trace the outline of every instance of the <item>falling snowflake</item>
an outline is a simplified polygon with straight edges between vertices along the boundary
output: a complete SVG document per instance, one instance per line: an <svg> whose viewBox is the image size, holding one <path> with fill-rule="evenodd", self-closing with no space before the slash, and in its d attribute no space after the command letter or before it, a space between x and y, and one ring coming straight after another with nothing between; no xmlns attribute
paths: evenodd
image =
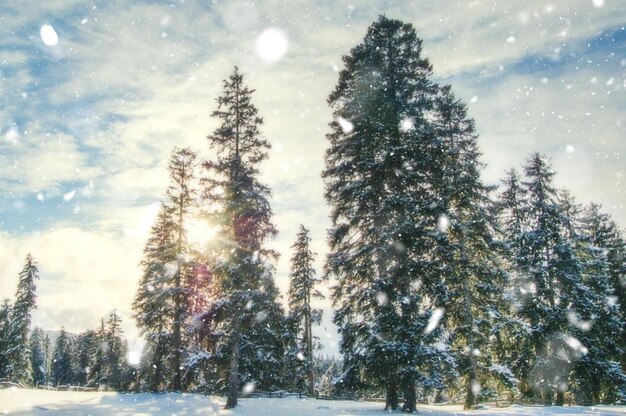
<svg viewBox="0 0 626 416"><path fill-rule="evenodd" d="M71 191L66 193L63 195L63 200L67 202L68 201L72 200L75 197L76 193L75 191Z"/></svg>
<svg viewBox="0 0 626 416"><path fill-rule="evenodd" d="M40 35L45 45L50 46L54 46L58 44L59 39L57 34L55 30L51 25L46 24L41 27L40 31Z"/></svg>
<svg viewBox="0 0 626 416"><path fill-rule="evenodd" d="M17 129L15 128L10 128L5 134L5 139L13 144L17 144L17 140L19 139L20 135Z"/></svg>
<svg viewBox="0 0 626 416"><path fill-rule="evenodd" d="M242 391L245 394L250 394L254 392L256 388L256 384L252 382L248 382L243 386Z"/></svg>
<svg viewBox="0 0 626 416"><path fill-rule="evenodd" d="M437 227L440 232L444 233L448 231L450 223L449 217L445 215L440 215L438 218L437 223Z"/></svg>
<svg viewBox="0 0 626 416"><path fill-rule="evenodd" d="M256 53L265 63L273 63L279 61L286 53L288 46L288 39L285 32L276 28L268 28L263 31L257 39L256 44Z"/></svg>
<svg viewBox="0 0 626 416"><path fill-rule="evenodd" d="M354 129L354 125L349 121L341 117L338 117L337 120L344 134L347 134L351 133Z"/></svg>
<svg viewBox="0 0 626 416"><path fill-rule="evenodd" d="M563 335L563 339L568 346L574 350L581 353L581 354L585 355L588 353L588 349L584 346L582 344L579 340L573 337L568 335Z"/></svg>
<svg viewBox="0 0 626 416"><path fill-rule="evenodd" d="M471 385L471 388L472 392L475 396L479 396L481 392L481 386L479 382L474 380Z"/></svg>
<svg viewBox="0 0 626 416"><path fill-rule="evenodd" d="M589 331L591 328L591 322L582 320L579 317L574 311L570 310L567 313L567 317L569 324L585 332Z"/></svg>
<svg viewBox="0 0 626 416"><path fill-rule="evenodd" d="M387 305L388 301L388 299L387 295L383 292L377 292L376 296L376 300L379 306L383 306Z"/></svg>
<svg viewBox="0 0 626 416"><path fill-rule="evenodd" d="M428 323L425 329L424 330L424 335L427 335L434 331L438 326L441 319L445 311L441 308L436 308L432 313L428 321Z"/></svg>
<svg viewBox="0 0 626 416"><path fill-rule="evenodd" d="M407 117L402 120L400 124L400 130L403 132L407 132L411 130L414 130L414 125L415 123L413 119L409 117Z"/></svg>

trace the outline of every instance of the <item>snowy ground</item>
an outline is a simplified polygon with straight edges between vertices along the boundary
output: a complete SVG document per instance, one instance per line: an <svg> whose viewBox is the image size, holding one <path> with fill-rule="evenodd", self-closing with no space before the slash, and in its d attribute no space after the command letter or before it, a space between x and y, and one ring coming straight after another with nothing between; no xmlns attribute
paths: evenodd
<svg viewBox="0 0 626 416"><path fill-rule="evenodd" d="M222 398L191 394L127 394L92 392L65 392L19 389L0 390L0 414L23 415L89 415L93 416L124 415L142 416L153 415L174 415L179 416L202 415L225 415L248 416L264 415L281 416L336 416L363 416L384 415L382 403L343 401L325 401L310 399L298 399L294 397L279 399L241 399L239 407L233 411L222 410L224 402ZM435 416L468 414L479 415L626 415L626 406L575 407L549 408L516 406L487 410L464 412L457 406L419 406L419 413Z"/></svg>

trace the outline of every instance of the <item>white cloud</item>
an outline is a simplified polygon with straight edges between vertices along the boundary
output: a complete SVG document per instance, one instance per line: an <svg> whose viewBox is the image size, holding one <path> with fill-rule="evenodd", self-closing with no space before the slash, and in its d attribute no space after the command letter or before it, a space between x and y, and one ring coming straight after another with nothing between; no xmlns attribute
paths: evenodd
<svg viewBox="0 0 626 416"><path fill-rule="evenodd" d="M13 141L4 142L0 141L1 160L5 163L0 163L0 188L19 193L34 193L39 191L56 192L54 188L63 182L69 181L87 180L99 174L99 168L92 165L85 153L81 152L78 141L75 137L63 134L33 134L25 130Z"/></svg>
<svg viewBox="0 0 626 416"><path fill-rule="evenodd" d="M0 246L4 247L0 255L0 261L4 266L0 272L0 298L8 297L12 299L17 286L18 275L23 266L23 262L27 253L31 253L39 264L40 278L37 284L37 309L33 315L33 325L56 330L63 324L70 331L77 332L86 328L95 328L100 317L106 316L116 307L122 314L127 335L136 335L130 309L137 284L141 275L139 264L144 239L136 238L125 238L110 233L84 230L77 228L60 228L55 230L19 236L0 233Z"/></svg>

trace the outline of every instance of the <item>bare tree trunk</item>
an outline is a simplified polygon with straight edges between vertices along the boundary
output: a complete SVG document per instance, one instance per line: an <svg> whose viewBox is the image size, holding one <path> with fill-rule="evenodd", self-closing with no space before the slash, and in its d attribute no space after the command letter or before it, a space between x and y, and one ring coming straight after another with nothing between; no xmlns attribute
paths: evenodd
<svg viewBox="0 0 626 416"><path fill-rule="evenodd" d="M387 381L386 386L386 395L385 410L397 410L399 407L399 401L398 396L397 383L395 378L393 374L390 374Z"/></svg>
<svg viewBox="0 0 626 416"><path fill-rule="evenodd" d="M412 413L416 412L416 400L415 378L412 374L405 377L404 383L404 401L402 409L402 412L408 413Z"/></svg>
<svg viewBox="0 0 626 416"><path fill-rule="evenodd" d="M463 299L466 316L466 324L468 332L467 344L469 356L469 371L466 388L467 390L466 399L464 405L464 410L469 410L477 403L477 399L475 392L476 386L478 385L477 374L477 370L473 330L473 321L471 297L471 293L469 283L469 278L467 275L463 277ZM465 260L465 256L463 256L463 260Z"/></svg>
<svg viewBox="0 0 626 416"><path fill-rule="evenodd" d="M468 379L468 383L466 387L467 392L466 393L466 398L464 404L464 410L469 410L476 404L477 400L476 395L475 397L473 386L477 383L477 379L476 374L473 368L472 368L469 375Z"/></svg>
<svg viewBox="0 0 626 416"><path fill-rule="evenodd" d="M312 329L311 314L310 297L310 293L307 293L307 305L305 315L305 329L307 354L308 368L308 391L310 395L314 395L315 373L313 354Z"/></svg>
<svg viewBox="0 0 626 416"><path fill-rule="evenodd" d="M235 408L237 405L237 398L239 386L239 380L238 373L240 353L240 336L238 329L234 332L231 344L230 371L227 398L225 409Z"/></svg>
<svg viewBox="0 0 626 416"><path fill-rule="evenodd" d="M181 343L182 345L181 336L181 310L180 288L181 282L182 264L179 263L179 268L176 277L175 283L177 290L175 297L175 314L173 326L173 364L174 376L172 386L174 391L181 391Z"/></svg>
<svg viewBox="0 0 626 416"><path fill-rule="evenodd" d="M564 391L559 387L557 390L557 392L555 404L557 406L563 406L564 404Z"/></svg>

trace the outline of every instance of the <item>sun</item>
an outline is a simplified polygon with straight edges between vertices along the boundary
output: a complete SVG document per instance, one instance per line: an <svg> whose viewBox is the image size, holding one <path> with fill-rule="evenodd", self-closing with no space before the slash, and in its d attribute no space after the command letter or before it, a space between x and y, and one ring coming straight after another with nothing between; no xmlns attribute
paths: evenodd
<svg viewBox="0 0 626 416"><path fill-rule="evenodd" d="M219 227L210 223L210 222L205 219L198 218L194 218L186 221L185 228L187 238L190 244L194 245L203 246L217 237L219 231Z"/></svg>

